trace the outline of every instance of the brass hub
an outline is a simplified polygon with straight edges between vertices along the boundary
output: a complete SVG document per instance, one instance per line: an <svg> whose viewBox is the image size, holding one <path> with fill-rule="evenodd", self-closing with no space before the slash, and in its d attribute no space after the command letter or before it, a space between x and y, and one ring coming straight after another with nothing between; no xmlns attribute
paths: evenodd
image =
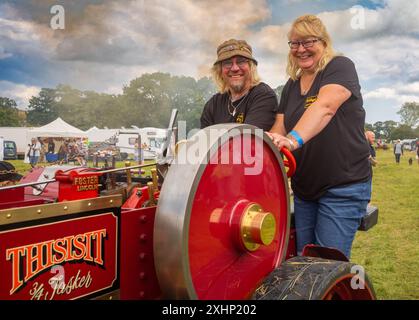
<svg viewBox="0 0 419 320"><path fill-rule="evenodd" d="M243 244L247 250L251 251L255 251L262 245L267 246L271 244L274 239L276 230L276 223L275 218L273 214L269 212L264 212L260 205L253 203L247 207L244 211L241 219L240 228L240 233Z"/></svg>

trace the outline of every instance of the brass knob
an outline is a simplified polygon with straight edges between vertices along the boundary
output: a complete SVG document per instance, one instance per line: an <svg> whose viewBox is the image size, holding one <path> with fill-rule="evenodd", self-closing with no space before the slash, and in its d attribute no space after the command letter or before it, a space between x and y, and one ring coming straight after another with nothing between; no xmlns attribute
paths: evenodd
<svg viewBox="0 0 419 320"><path fill-rule="evenodd" d="M254 251L258 249L262 245L267 246L271 244L274 239L276 231L276 223L275 218L273 214L269 212L264 212L260 205L256 204L252 204L244 210L240 226L241 239L246 249L250 251Z"/></svg>
<svg viewBox="0 0 419 320"><path fill-rule="evenodd" d="M147 183L149 198L149 206L152 206L156 204L156 201L154 197L154 188L153 181L152 183L151 181Z"/></svg>

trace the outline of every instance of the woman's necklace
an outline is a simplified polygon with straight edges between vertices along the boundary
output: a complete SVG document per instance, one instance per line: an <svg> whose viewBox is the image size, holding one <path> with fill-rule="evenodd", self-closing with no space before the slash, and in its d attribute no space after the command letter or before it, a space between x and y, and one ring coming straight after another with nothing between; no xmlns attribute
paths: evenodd
<svg viewBox="0 0 419 320"><path fill-rule="evenodd" d="M233 118L236 114L236 112L239 107L246 98L249 92L249 90L241 99L241 101L236 105L238 106L234 106L231 100L231 97L229 97L228 104L228 112ZM232 107L233 111L230 111L230 106Z"/></svg>
<svg viewBox="0 0 419 320"><path fill-rule="evenodd" d="M312 85L316 77L317 73L314 73L314 74L310 82L306 88L304 89L302 85L302 77L300 78L301 94L302 95L306 95L311 88Z"/></svg>

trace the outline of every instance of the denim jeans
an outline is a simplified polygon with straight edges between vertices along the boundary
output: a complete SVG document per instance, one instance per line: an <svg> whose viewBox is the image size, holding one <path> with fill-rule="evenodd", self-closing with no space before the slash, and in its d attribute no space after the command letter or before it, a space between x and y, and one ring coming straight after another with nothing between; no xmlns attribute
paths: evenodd
<svg viewBox="0 0 419 320"><path fill-rule="evenodd" d="M371 196L371 180L361 183L357 183L329 189L321 198L315 201L308 201L300 199L294 195L294 207L297 243L297 250L300 255L305 244L314 244L322 246L335 248L343 252L349 259L353 240L362 218L366 213L367 206Z"/></svg>
<svg viewBox="0 0 419 320"><path fill-rule="evenodd" d="M38 163L39 157L40 156L32 156L28 157L30 158L30 163L33 167L34 166Z"/></svg>

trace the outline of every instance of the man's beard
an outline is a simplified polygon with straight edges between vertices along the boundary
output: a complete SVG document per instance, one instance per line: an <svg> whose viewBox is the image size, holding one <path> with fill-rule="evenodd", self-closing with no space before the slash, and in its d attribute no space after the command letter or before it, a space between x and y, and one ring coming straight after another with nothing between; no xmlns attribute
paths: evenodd
<svg viewBox="0 0 419 320"><path fill-rule="evenodd" d="M241 93L244 90L245 84L244 80L243 82L238 84L234 84L230 86L231 91L237 94Z"/></svg>

